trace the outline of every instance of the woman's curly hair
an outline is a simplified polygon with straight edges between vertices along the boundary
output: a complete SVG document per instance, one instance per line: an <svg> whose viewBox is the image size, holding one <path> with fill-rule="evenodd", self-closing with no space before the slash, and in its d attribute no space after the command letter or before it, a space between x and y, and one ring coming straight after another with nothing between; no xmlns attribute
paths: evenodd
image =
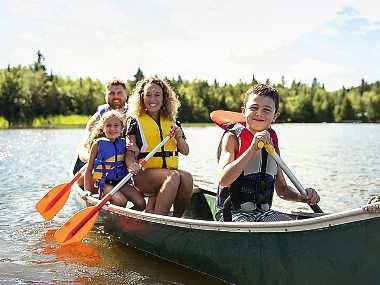
<svg viewBox="0 0 380 285"><path fill-rule="evenodd" d="M160 79L156 77L150 77L141 80L138 82L133 92L128 101L128 112L131 116L136 117L143 115L146 111L143 98L144 96L144 89L147 84L155 84L161 87L163 94L163 102L162 106L160 110L160 115L165 116L174 121L177 117L178 109L180 106L180 102L177 97L177 96L167 81Z"/></svg>
<svg viewBox="0 0 380 285"><path fill-rule="evenodd" d="M90 150L92 146L96 139L100 138L105 137L105 133L103 131L104 126L106 121L112 118L116 118L120 120L122 125L123 130L126 124L126 116L118 111L114 110L110 110L110 111L105 112L98 122L96 124L92 130L87 142L86 145Z"/></svg>

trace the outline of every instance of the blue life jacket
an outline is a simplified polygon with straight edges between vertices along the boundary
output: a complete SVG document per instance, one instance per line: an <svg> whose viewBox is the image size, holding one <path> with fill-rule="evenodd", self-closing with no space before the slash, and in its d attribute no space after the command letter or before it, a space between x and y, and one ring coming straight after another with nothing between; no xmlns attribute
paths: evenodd
<svg viewBox="0 0 380 285"><path fill-rule="evenodd" d="M127 175L128 171L125 162L126 142L125 138L118 138L113 142L106 138L101 138L97 140L98 148L98 152L96 157L94 161L93 170L93 177L96 181L100 193L102 192L107 181L117 182L123 179Z"/></svg>

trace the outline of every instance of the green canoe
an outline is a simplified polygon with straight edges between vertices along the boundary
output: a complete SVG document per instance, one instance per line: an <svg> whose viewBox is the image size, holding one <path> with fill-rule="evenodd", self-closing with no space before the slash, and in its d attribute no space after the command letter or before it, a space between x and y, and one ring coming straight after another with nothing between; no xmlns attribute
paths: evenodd
<svg viewBox="0 0 380 285"><path fill-rule="evenodd" d="M215 193L197 188L194 192L191 203L183 219L140 212L108 204L103 207L100 215L106 231L130 246L159 257L234 284L300 284L305 285L318 284L378 284L378 262L380 255L380 204L377 203L348 211L323 215L312 214L307 218L300 216L295 221L263 223L224 223L213 221L213 212L215 200ZM82 198L84 193L80 188L76 187L76 197L82 206L95 204L99 201L93 196Z"/></svg>

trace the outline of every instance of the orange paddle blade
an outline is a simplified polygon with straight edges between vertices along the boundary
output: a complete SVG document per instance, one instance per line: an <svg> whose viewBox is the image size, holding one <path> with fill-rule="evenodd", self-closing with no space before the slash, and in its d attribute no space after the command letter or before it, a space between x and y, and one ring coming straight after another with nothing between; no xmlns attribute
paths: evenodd
<svg viewBox="0 0 380 285"><path fill-rule="evenodd" d="M64 245L71 244L71 243L80 242L84 237L92 228L96 221L97 216L100 209L98 206L92 206L83 209L79 211L75 214L58 229L54 235L55 239L60 243Z"/></svg>
<svg viewBox="0 0 380 285"><path fill-rule="evenodd" d="M242 114L242 113L235 112L222 110L217 110L212 112L211 111L210 116L211 120L219 126L225 130L228 125L228 124L233 122L238 123L244 124L245 126L245 119Z"/></svg>
<svg viewBox="0 0 380 285"><path fill-rule="evenodd" d="M61 209L64 205L68 199L70 191L72 184L68 183L65 183L57 185L50 190L36 203L35 208L41 215L45 220L51 220Z"/></svg>

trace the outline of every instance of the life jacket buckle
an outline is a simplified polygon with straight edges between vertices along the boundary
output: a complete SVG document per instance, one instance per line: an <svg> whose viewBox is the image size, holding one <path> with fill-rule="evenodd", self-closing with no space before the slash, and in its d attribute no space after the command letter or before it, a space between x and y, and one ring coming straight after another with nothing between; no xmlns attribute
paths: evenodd
<svg viewBox="0 0 380 285"><path fill-rule="evenodd" d="M260 204L259 206L262 211L266 211L270 210L270 205L267 203L262 203L264 204Z"/></svg>
<svg viewBox="0 0 380 285"><path fill-rule="evenodd" d="M253 211L257 209L257 207L256 203L252 202L244 202L246 203L242 203L240 206L241 211L245 212L249 212Z"/></svg>

